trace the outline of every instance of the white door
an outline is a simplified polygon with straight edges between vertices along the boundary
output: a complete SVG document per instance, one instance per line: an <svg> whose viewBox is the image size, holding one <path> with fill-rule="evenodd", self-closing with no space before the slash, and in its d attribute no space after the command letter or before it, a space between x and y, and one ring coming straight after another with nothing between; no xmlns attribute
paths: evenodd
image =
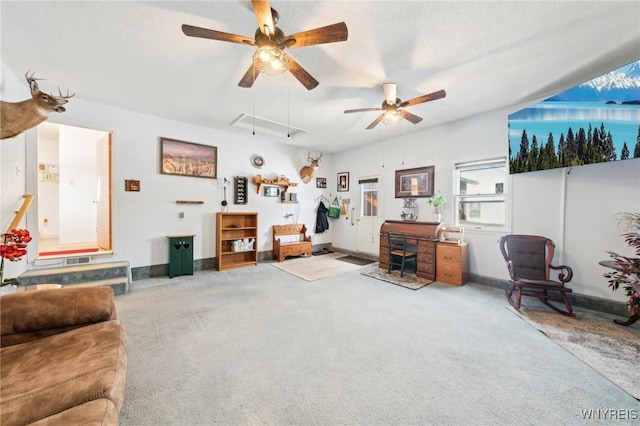
<svg viewBox="0 0 640 426"><path fill-rule="evenodd" d="M357 238L356 243L356 251L378 256L379 252L379 231L381 226L384 221L382 217L382 208L381 204L382 196L380 179L377 177L359 178L359 193L357 209L355 213Z"/></svg>

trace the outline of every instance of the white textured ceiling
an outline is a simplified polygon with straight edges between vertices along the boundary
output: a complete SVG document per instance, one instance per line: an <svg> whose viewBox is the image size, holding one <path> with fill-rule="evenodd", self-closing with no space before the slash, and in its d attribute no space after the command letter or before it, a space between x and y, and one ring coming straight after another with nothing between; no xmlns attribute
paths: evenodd
<svg viewBox="0 0 640 426"><path fill-rule="evenodd" d="M76 98L227 131L251 133L229 125L245 112L307 131L290 138L274 138L280 142L322 152L337 152L378 141L384 135L404 134L492 110L539 100L640 58L640 1L521 1L272 1L270 5L280 13L279 28L290 34L344 21L349 29L348 41L289 50L290 54L321 84L309 92L289 73L277 76L260 75L251 90L236 86L250 65L253 47L237 44L187 37L181 31L182 23L252 37L258 25L249 1L120 2L4 1L0 1L2 61L18 76L31 69L48 80L40 85L46 91L56 90L58 85L76 92ZM417 126L408 122L396 127L380 125L372 130L364 130L377 116L377 112L343 114L344 110L379 106L384 98L381 85L386 82L397 83L399 99L406 100L441 89L447 90L447 98L410 107L408 111L425 118ZM67 107L73 109L73 98Z"/></svg>

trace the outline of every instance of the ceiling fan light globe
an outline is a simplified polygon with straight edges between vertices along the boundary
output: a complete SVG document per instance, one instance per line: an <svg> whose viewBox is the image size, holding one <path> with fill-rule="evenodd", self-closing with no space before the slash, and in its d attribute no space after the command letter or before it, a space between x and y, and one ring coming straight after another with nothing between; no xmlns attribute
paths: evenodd
<svg viewBox="0 0 640 426"><path fill-rule="evenodd" d="M289 62L288 58L282 50L274 46L266 45L258 48L254 54L253 58L256 69L261 72L272 75L282 74L288 70Z"/></svg>
<svg viewBox="0 0 640 426"><path fill-rule="evenodd" d="M386 112L385 111L384 116L383 123L389 125L394 124L400 121L402 117L400 113L396 110L390 110Z"/></svg>

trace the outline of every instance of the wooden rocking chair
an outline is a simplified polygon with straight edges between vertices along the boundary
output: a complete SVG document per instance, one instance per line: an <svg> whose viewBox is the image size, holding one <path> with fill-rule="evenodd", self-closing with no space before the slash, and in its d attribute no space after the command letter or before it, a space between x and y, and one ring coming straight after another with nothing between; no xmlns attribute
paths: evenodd
<svg viewBox="0 0 640 426"><path fill-rule="evenodd" d="M545 304L563 315L574 316L567 294L573 291L564 285L572 279L572 268L565 265L555 266L551 264L555 248L554 242L546 237L530 235L512 235L503 236L499 241L499 247L509 270L511 287L505 290L508 301L516 309L520 309L522 296L536 297ZM557 281L550 278L550 270L559 270ZM549 302L560 302L564 304L564 308L558 306Z"/></svg>

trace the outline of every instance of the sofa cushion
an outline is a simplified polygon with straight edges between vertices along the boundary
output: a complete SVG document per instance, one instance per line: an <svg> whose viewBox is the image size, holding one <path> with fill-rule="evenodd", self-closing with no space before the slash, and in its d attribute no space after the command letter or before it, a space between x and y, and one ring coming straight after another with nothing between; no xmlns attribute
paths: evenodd
<svg viewBox="0 0 640 426"><path fill-rule="evenodd" d="M78 406L73 407L60 413L53 415L41 420L29 424L29 426L58 426L62 425L67 426L95 426L118 425L118 410L112 401L106 398L102 398L97 400L91 401Z"/></svg>
<svg viewBox="0 0 640 426"><path fill-rule="evenodd" d="M123 406L126 370L125 332L119 321L106 321L25 343L1 348L0 423L5 426L31 423L90 401L103 398L110 399L118 410Z"/></svg>
<svg viewBox="0 0 640 426"><path fill-rule="evenodd" d="M1 346L5 346L21 343L86 325L103 321L113 320L117 317L112 288L107 286L96 287L71 287L53 290L27 291L5 295L0 298L0 324Z"/></svg>

